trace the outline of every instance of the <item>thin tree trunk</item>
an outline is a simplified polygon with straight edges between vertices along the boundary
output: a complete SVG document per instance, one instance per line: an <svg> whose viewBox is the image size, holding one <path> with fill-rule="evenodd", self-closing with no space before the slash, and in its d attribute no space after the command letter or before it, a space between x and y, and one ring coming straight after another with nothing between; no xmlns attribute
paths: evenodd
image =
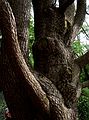
<svg viewBox="0 0 89 120"><path fill-rule="evenodd" d="M16 20L17 28L18 38L21 49L22 52L26 61L28 62L29 48L28 44L29 40L29 36L28 27L30 20L30 16L31 12L30 14L31 4L31 0L8 0L8 2L9 2L14 14Z"/></svg>

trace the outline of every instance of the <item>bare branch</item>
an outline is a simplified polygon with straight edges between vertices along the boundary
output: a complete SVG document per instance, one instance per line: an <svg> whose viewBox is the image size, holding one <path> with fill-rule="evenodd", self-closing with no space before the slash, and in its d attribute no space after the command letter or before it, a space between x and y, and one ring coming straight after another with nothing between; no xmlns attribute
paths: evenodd
<svg viewBox="0 0 89 120"><path fill-rule="evenodd" d="M86 14L89 15L89 14L86 10Z"/></svg>
<svg viewBox="0 0 89 120"><path fill-rule="evenodd" d="M81 84L82 86L82 88L89 87L89 80L86 81Z"/></svg>
<svg viewBox="0 0 89 120"><path fill-rule="evenodd" d="M59 0L59 8L60 12L64 13L69 6L75 1L73 0Z"/></svg>
<svg viewBox="0 0 89 120"><path fill-rule="evenodd" d="M82 68L86 65L89 64L89 51L82 56L76 59L75 60L75 61L80 68Z"/></svg>
<svg viewBox="0 0 89 120"><path fill-rule="evenodd" d="M72 40L73 42L76 36L84 21L86 12L86 0L77 0L77 9L76 14L74 18L73 30L71 42Z"/></svg>
<svg viewBox="0 0 89 120"><path fill-rule="evenodd" d="M89 36L86 31L83 27L82 28L81 26L82 30L88 39L89 39Z"/></svg>

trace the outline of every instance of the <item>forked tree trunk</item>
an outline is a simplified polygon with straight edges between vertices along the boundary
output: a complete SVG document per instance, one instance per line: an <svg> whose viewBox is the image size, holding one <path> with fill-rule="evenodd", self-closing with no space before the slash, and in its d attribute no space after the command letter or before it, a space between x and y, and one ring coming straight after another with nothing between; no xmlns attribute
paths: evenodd
<svg viewBox="0 0 89 120"><path fill-rule="evenodd" d="M53 7L50 1L45 2L43 0L39 2L38 0L38 2L34 0L33 1L34 10L35 26L35 36L36 40L33 47L34 62L34 66L37 71L42 73L43 74L53 82L62 95L64 102L65 106L68 108L72 109L75 115L74 115L75 117L70 119L76 120L76 112L77 95L77 91L79 87L78 85L79 79L79 72L80 72L79 68L75 62L74 64L74 55L71 48L71 43L72 29L71 25L70 28L69 33L66 32L68 32L65 27L65 18L64 13L61 13L57 7Z"/></svg>
<svg viewBox="0 0 89 120"><path fill-rule="evenodd" d="M69 23L69 30L66 30L65 25L65 17L63 13L59 11L59 9L52 5L50 0L47 1L43 0L37 1L33 0L34 11L35 15L35 35L36 41L34 44L33 48L33 52L35 63L34 67L38 72L33 71L33 75L29 70L23 57L24 56L26 51L22 48L20 49L18 42L17 34L15 20L11 9L9 5L5 0L1 0L0 3L0 12L1 10L0 16L1 26L3 38L2 43L2 49L1 53L2 57L1 72L1 83L7 104L11 112L12 116L15 120L75 120L77 119L76 114L76 107L78 86L79 76L79 68L75 62L74 61L74 56L71 49L71 40L72 28ZM18 23L20 24L20 20L17 24L17 28L19 26ZM19 35L19 29L18 31L18 37ZM23 54L22 56L21 50L22 50ZM70 33L67 34L66 31Z"/></svg>

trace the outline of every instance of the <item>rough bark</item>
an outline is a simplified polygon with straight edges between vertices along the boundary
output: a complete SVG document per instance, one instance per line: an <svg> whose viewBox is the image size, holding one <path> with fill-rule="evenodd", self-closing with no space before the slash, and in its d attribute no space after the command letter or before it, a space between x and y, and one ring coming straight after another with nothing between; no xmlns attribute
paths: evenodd
<svg viewBox="0 0 89 120"><path fill-rule="evenodd" d="M34 64L36 70L39 71L52 81L54 85L55 85L62 95L64 102L65 106L74 110L74 109L76 105L77 98L79 94L77 92L79 88L78 84L79 80L79 68L77 65L74 61L74 57L70 46L71 37L68 36L68 43L66 37L64 37L65 35L65 18L64 13L60 13L59 11L60 7L59 5L59 9L51 6L51 2L49 1L46 2L42 0L38 1L33 0L34 11L35 25L35 35L36 41L34 44L33 49L33 53L35 62L35 66ZM72 31L72 27L70 33L69 35L71 35Z"/></svg>
<svg viewBox="0 0 89 120"><path fill-rule="evenodd" d="M86 0L77 0L77 9L76 14L74 18L73 30L72 37L71 41L73 42L76 36L76 35L81 27L84 21L86 13Z"/></svg>
<svg viewBox="0 0 89 120"><path fill-rule="evenodd" d="M76 59L75 58L75 62L80 66L78 67L82 68L89 63L89 51L82 56Z"/></svg>
<svg viewBox="0 0 89 120"><path fill-rule="evenodd" d="M1 3L1 7L0 5L1 9L3 7L1 16L1 20L5 23L3 24L2 25L2 32L4 37L3 38L3 46L2 52L4 51L7 56L9 60L14 62L14 64L11 64L11 69L13 66L13 69L12 70L16 73L12 76L20 79L17 79L20 81L17 82L14 77L14 81L9 81L9 79L6 80L8 80L8 84L4 85L3 83L4 89L4 91L7 99L8 97L10 101L8 103L8 99L6 100L10 109L11 108L17 110L18 111L14 113L14 115L12 109L11 112L14 118L15 119L19 120L20 119L24 120L25 119L32 119L30 115L29 117L31 118L27 118L28 112L27 114L28 110L25 108L27 111L25 112L23 112L23 107L21 107L24 102L24 97L21 96L21 91L17 90L15 89L19 87L14 85L18 85L18 82L19 82L25 85L23 86L26 87L26 91L22 91L22 93L27 92L28 96L29 95L33 102L31 103L31 101L29 101L31 105L32 103L33 105L35 113L35 107L38 111L40 110L36 108L39 108L39 106L41 110L40 113L41 114L43 110L49 113L49 103L44 93L39 85L39 84L31 74L27 67L20 50L19 45L17 39L16 29L15 22L8 3L7 4L5 3L2 7L2 4ZM49 82L48 83L46 78L42 79L43 81L46 80L46 83L48 89L49 87L49 92L47 96L51 102L50 107L51 111L51 120L54 119L61 119L63 120L70 119L70 117L68 113L72 113L70 111L66 109L62 102L63 102L61 97L59 91L58 92L53 84ZM41 115L34 117L38 117L35 119L46 119L47 116L47 113L45 118L45 115L44 118L41 118ZM9 93L11 94L10 95L6 93L5 89L6 90L12 90L12 86L13 87L13 91ZM21 102L19 106L19 99L20 101L21 99L20 103ZM56 113L54 116L52 113ZM3 66L4 65L4 61L6 63L4 60L3 62ZM34 107L33 101L35 104L35 106ZM14 107L13 105L16 105L15 108ZM54 112L57 111L58 111L58 113ZM19 110L20 110L22 111L19 112ZM5 68L4 72L6 70ZM19 88L20 90L22 89L20 88ZM47 93L48 91L48 90L46 91ZM15 92L16 93L16 97L15 94ZM13 106L11 107L11 104ZM30 112L32 113L33 112L29 111ZM47 118L48 120L49 118L49 117ZM7 48L6 50L4 49ZM7 75L7 70L6 73ZM11 75L11 70L10 73ZM41 82L43 83L42 80ZM6 87L7 89L4 88ZM4 68L4 66L2 67ZM37 78L37 75L36 76ZM28 83L25 83L26 82ZM14 103L16 104L13 104ZM45 107L42 107L43 106ZM19 108L20 107L22 108ZM53 118L52 116L53 115ZM15 91L16 90L16 92Z"/></svg>
<svg viewBox="0 0 89 120"><path fill-rule="evenodd" d="M16 20L17 30L18 38L21 49L22 52L27 62L28 62L29 49L28 42L29 42L28 39L29 41L28 35L29 37L28 28L30 15L31 1L32 0L8 0L8 2L9 2L14 14Z"/></svg>
<svg viewBox="0 0 89 120"><path fill-rule="evenodd" d="M70 33L68 37L66 39L65 34L65 18L64 13L60 13L58 8L52 5L52 4L51 0L46 0L48 1L42 0L33 0L35 23L35 35L36 41L34 44L33 48L33 52L35 63L35 69L39 72L30 71L27 66L20 49L18 41L15 20L12 11L9 5L5 0L1 0L0 3L0 20L2 24L1 28L2 28L3 39L2 44L2 63L3 63L1 67L2 69L2 80L2 85L5 97L8 107L9 107L13 117L16 120L35 120L33 119L40 120L76 120L76 102L80 94L81 87L79 85L79 75L80 69L77 63L77 62L74 61L74 57L72 52L70 43L71 39L72 28L70 25ZM42 73L37 73L40 72Z"/></svg>
<svg viewBox="0 0 89 120"><path fill-rule="evenodd" d="M2 67L1 65L2 71L2 84L3 90L7 104L11 112L13 118L17 120L24 120L35 119L35 118L38 112L39 113L41 114L39 119L40 119L42 115L43 119L46 119L47 115L48 114L45 114L45 111L47 111L49 107L48 101L45 94L42 90L39 84L35 79L34 77L30 72L27 66L20 50L18 41L17 37L15 20L10 7L8 3L3 0L1 1L0 2L0 9L1 13L0 15L2 26L1 25L3 38L2 47ZM10 63L8 62L11 62L11 65ZM42 112L43 110L44 112ZM43 115L44 113L45 115ZM9 66L8 64L9 63ZM40 107L37 107L38 106Z"/></svg>

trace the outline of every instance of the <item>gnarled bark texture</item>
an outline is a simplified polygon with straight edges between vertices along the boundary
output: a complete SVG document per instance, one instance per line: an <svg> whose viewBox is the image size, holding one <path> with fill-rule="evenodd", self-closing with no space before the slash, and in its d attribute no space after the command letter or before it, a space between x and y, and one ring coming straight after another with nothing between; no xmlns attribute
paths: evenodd
<svg viewBox="0 0 89 120"><path fill-rule="evenodd" d="M58 9L51 0L37 0L39 1L34 0L32 1L34 9L35 33L35 42L33 46L33 50L34 62L35 62L34 67L36 71L30 70L29 69L25 61L27 56L27 31L29 16L30 5L30 1L28 0L9 1L11 5L5 0L0 0L0 19L1 29L3 37L2 43L1 56L1 79L0 79L5 98L8 106L12 115L13 119L18 120L76 120L77 116L76 103L80 93L81 88L79 82L80 65L82 65L82 61L80 59L74 60L74 56L71 47L71 39L75 29L74 26L75 24L79 30L80 27L79 22L76 24L77 13L74 20L75 20L72 26L68 20L67 22L67 27L65 24L65 17L64 13L66 9L64 2L62 5L64 8L63 12L61 12L62 8L60 3ZM81 23L82 24L85 14L85 0L81 0L84 6L84 9L78 8L78 12L79 9L83 11L82 13L84 14ZM67 7L75 1L67 0ZM78 66L79 60L81 62ZM16 17L16 23L14 22ZM17 29L15 28L17 23Z"/></svg>
<svg viewBox="0 0 89 120"><path fill-rule="evenodd" d="M33 56L34 54L35 65L34 65L36 70L41 72L42 73L53 82L58 89L61 93L64 99L65 103L66 106L70 108L71 107L73 107L73 103L75 103L76 99L76 95L77 85L76 87L77 82L75 82L72 80L74 65L74 59L70 45L70 43L64 42L67 40L64 40L65 32L65 18L64 13L60 14L59 9L55 7L53 8L49 0L47 4L45 1L41 0L37 2L36 2L33 0L35 19L35 33L36 41L33 47Z"/></svg>
<svg viewBox="0 0 89 120"><path fill-rule="evenodd" d="M71 108L75 113L76 109L76 104L79 94L80 85L79 84L79 75L80 71L79 66L75 63L74 59L75 57L73 54L71 47L71 43L72 35L74 31L74 28L75 24L79 25L78 26L78 31L79 29L79 28L83 22L85 14L85 2L82 0L83 1L78 1L78 6L77 10L78 10L75 16L73 26L71 25L70 21L67 21L67 29L66 31L65 23L65 19L64 12L59 10L61 9L62 10L60 0L59 3L59 8L55 6L53 6L51 1L50 0L45 2L44 0L37 1L33 0L34 11L35 29L35 36L36 40L33 47L33 53L35 62L34 66L37 71L42 73L43 74L52 81L54 85L55 85L62 95L64 102L64 103L67 108ZM79 15L79 18L76 23L76 21L76 18L79 12L79 9L83 13L81 17ZM84 5L84 9L82 10L79 6L80 4ZM78 24L78 20L80 20L81 18L81 20L80 24ZM71 1L72 3L74 2L72 1ZM64 4L63 8L65 6Z"/></svg>

